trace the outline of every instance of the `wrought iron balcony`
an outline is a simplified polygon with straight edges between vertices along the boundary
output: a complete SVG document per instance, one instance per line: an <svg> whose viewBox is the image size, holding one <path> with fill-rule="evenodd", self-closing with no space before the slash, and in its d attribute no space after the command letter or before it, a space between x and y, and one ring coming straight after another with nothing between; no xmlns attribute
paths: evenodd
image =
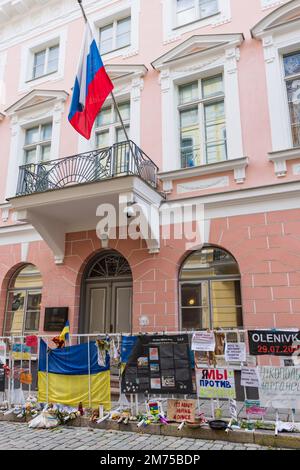
<svg viewBox="0 0 300 470"><path fill-rule="evenodd" d="M157 174L158 168L152 160L132 141L128 141L115 144L111 147L50 161L33 164L22 165L19 170L19 176L16 196L21 196L49 191L63 188L68 186L86 183L90 183L122 176L134 175L138 176L154 188L157 188Z"/></svg>

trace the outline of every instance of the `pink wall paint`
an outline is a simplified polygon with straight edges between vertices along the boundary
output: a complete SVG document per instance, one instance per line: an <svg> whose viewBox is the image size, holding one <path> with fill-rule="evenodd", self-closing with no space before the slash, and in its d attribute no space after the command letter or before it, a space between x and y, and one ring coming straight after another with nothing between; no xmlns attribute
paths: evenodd
<svg viewBox="0 0 300 470"><path fill-rule="evenodd" d="M300 324L300 210L291 210L216 219L212 221L210 239L210 243L224 248L230 252L238 262L241 274L241 278L244 324L245 328L282 328L295 327ZM179 327L178 286L178 274L182 262L188 253L184 239L163 241L159 255L150 255L143 241L111 240L108 248L118 250L128 261L132 269L133 283L133 331L137 332L144 329L139 325L139 317L145 315L149 318L150 323L144 330L175 330ZM87 263L101 248L100 242L94 231L68 234L66 241L66 254L64 266L54 265L52 254L44 242L31 243L27 261L37 266L43 277L41 333L43 329L43 316L45 307L69 306L72 332L77 332L82 274ZM20 246L13 245L6 247L0 247L0 325L3 324L7 284L9 279L22 262Z"/></svg>

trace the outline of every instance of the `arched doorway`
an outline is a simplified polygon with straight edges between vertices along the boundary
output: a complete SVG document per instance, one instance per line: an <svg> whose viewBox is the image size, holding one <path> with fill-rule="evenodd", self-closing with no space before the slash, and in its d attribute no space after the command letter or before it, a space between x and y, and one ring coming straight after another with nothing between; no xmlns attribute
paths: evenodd
<svg viewBox="0 0 300 470"><path fill-rule="evenodd" d="M91 334L104 333L131 332L132 302L132 276L131 269L127 260L119 253L115 251L111 251L98 254L88 264L84 274L82 290L83 297L81 305L80 328L82 332Z"/></svg>
<svg viewBox="0 0 300 470"><path fill-rule="evenodd" d="M182 264L179 277L180 295L180 315L181 327L184 329L198 329L231 328L242 327L243 323L240 278L240 273L238 265L232 255L223 249L212 246L205 246L200 250L194 252L188 256Z"/></svg>
<svg viewBox="0 0 300 470"><path fill-rule="evenodd" d="M4 326L4 335L8 335L22 336L25 334L35 333L39 331L40 315L40 311L42 291L43 284L41 275L36 266L30 264L22 267L16 271L10 280L8 286L6 306Z"/></svg>

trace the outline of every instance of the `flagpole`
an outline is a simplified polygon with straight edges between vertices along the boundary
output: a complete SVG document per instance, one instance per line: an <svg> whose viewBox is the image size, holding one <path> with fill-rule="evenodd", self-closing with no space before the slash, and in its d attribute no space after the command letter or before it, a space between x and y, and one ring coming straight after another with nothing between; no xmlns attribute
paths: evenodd
<svg viewBox="0 0 300 470"><path fill-rule="evenodd" d="M124 132L125 136L126 139L129 144L131 151L131 145L128 134L121 115L119 108L114 95L112 91L111 94L111 96L115 107L121 124ZM89 22L88 21L84 8L82 4L82 0L77 0L81 10L85 23Z"/></svg>

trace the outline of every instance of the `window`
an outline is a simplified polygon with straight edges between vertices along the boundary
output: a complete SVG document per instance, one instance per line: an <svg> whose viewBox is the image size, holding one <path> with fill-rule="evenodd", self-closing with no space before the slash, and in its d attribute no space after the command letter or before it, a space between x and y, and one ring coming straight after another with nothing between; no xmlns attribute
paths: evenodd
<svg viewBox="0 0 300 470"><path fill-rule="evenodd" d="M54 45L56 46L48 47L40 51L34 53L32 79L36 79L45 75L52 73L57 72L58 68L59 50L59 45Z"/></svg>
<svg viewBox="0 0 300 470"><path fill-rule="evenodd" d="M42 279L40 273L34 265L28 265L16 273L10 281L7 297L6 311L4 333L6 335L22 335L25 333L33 333L39 331L40 311L41 299Z"/></svg>
<svg viewBox="0 0 300 470"><path fill-rule="evenodd" d="M206 18L217 13L218 13L218 0L176 0L177 4L176 6L177 26L181 26L188 23L192 22L196 20Z"/></svg>
<svg viewBox="0 0 300 470"><path fill-rule="evenodd" d="M181 327L184 329L200 329L233 328L242 326L242 313L241 296L240 275L238 265L232 256L227 252L221 249L213 247L206 247L201 250L193 253L185 260L181 269L180 276L181 310Z"/></svg>
<svg viewBox="0 0 300 470"><path fill-rule="evenodd" d="M100 149L111 146L115 143L122 142L126 140L126 136L120 123L117 111L114 105L110 106L102 109L96 120L96 127L95 131L96 135L96 147ZM130 126L130 102L124 102L118 104L119 110L125 125L126 130L129 136Z"/></svg>
<svg viewBox="0 0 300 470"><path fill-rule="evenodd" d="M131 41L131 19L132 18L128 17L120 20L116 20L110 24L100 28L100 53L105 54L113 51L130 45Z"/></svg>
<svg viewBox="0 0 300 470"><path fill-rule="evenodd" d="M300 51L292 54L286 55L283 57L284 65L284 70L286 86L287 90L290 121L292 137L293 145L298 147L300 144Z"/></svg>
<svg viewBox="0 0 300 470"><path fill-rule="evenodd" d="M225 115L223 84L223 79L221 75L204 79L185 85L179 87L180 134L181 158L181 164L182 168L198 166L202 164L216 163L227 159Z"/></svg>
<svg viewBox="0 0 300 470"><path fill-rule="evenodd" d="M25 164L34 164L42 161L46 161L50 160L51 150L52 123L47 123L45 124L39 125L32 128L26 129L24 150L25 156Z"/></svg>

